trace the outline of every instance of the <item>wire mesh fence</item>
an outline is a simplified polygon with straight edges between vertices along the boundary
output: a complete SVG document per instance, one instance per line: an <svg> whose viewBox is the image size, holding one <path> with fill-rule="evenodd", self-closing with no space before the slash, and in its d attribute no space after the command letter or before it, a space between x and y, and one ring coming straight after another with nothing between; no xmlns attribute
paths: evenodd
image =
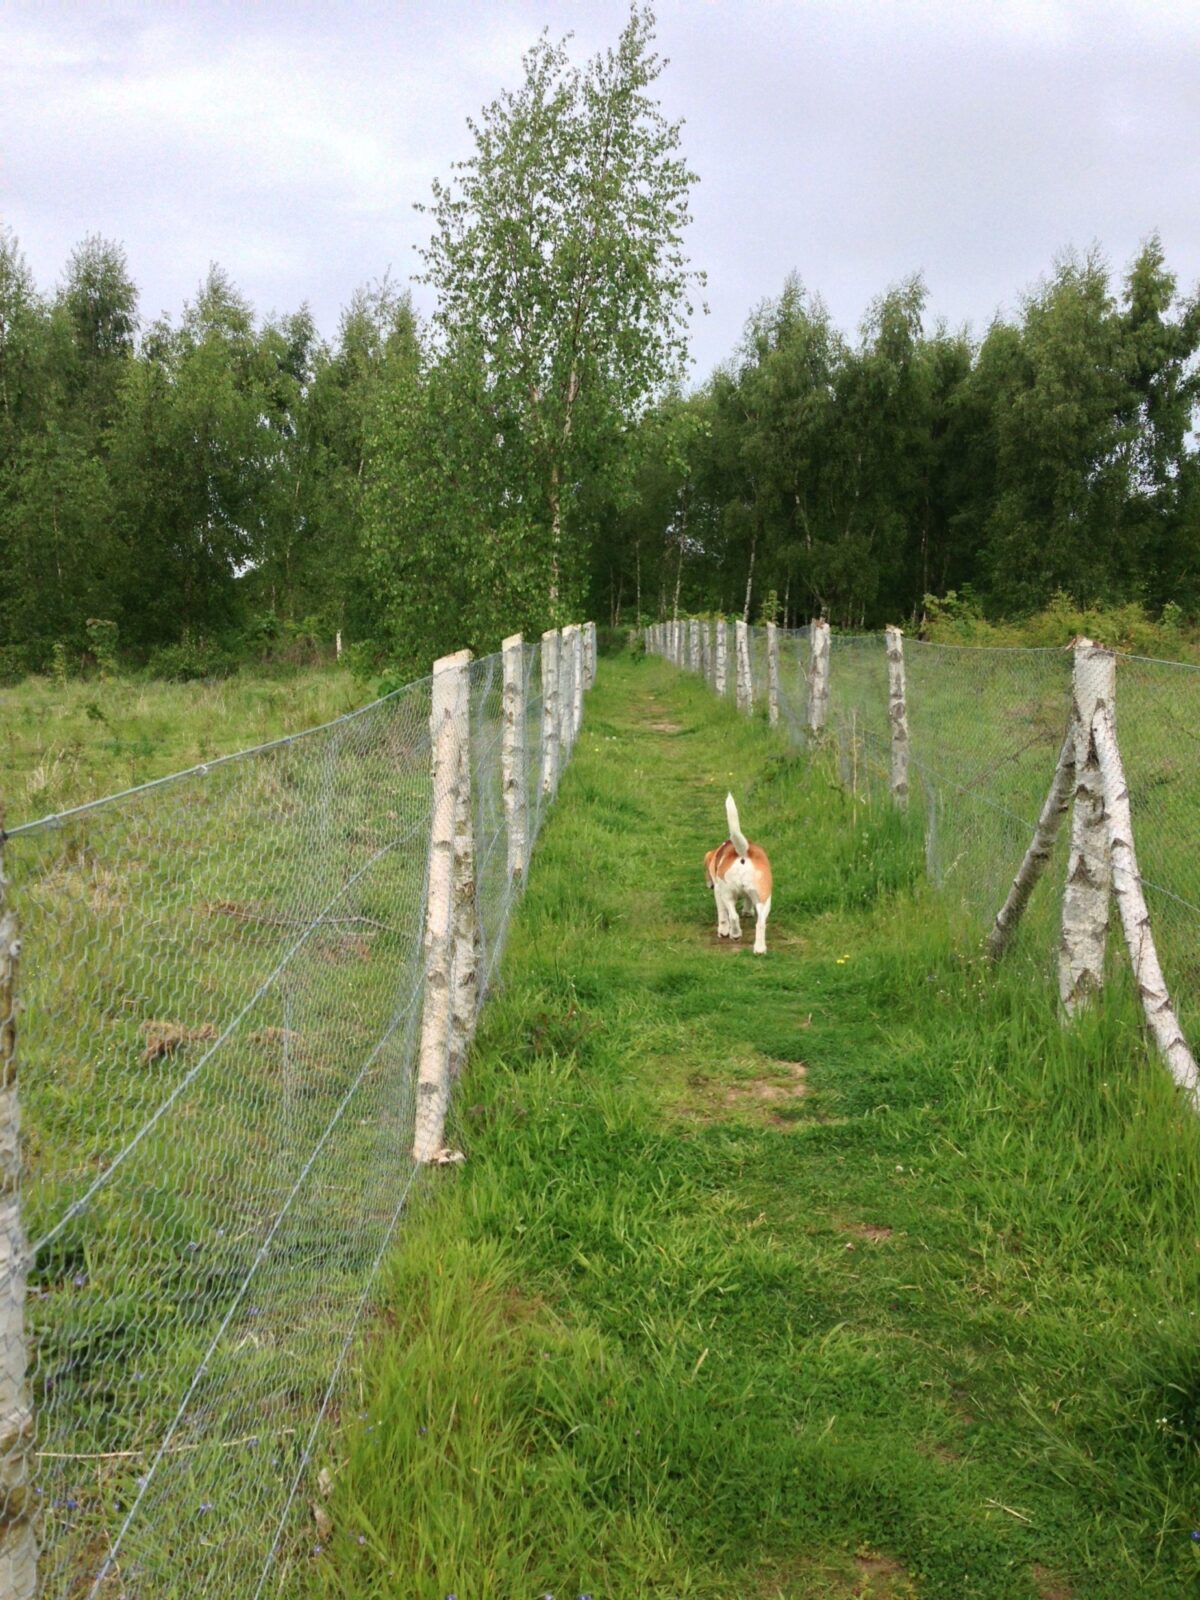
<svg viewBox="0 0 1200 1600"><path fill-rule="evenodd" d="M414 1067L427 965L424 913L436 782L431 783L430 678L335 722L10 831L3 860L22 933L19 1042L23 1163L21 1210L29 1252L10 1247L0 1277L11 1301L28 1262L27 1329L34 1458L29 1496L17 1470L7 1473L8 1517L33 1507L38 1593L51 1597L279 1593L321 1540L311 1465L320 1427L352 1403L341 1376L376 1273L413 1185ZM468 675L478 1006L493 976L522 874L509 871L505 799L503 671L499 654L470 663ZM543 819L542 747L548 734L539 645L523 645L519 673L526 737L518 752L526 859ZM4 1330L8 1454L29 1444L12 1436L22 1360L10 1319ZM8 1562L6 1594L35 1593L27 1553Z"/></svg>
<svg viewBox="0 0 1200 1600"><path fill-rule="evenodd" d="M957 647L906 639L904 643L909 780L913 812L923 827L928 875L979 935L991 926L1032 839L1072 714L1073 650ZM1200 1042L1200 855L1190 845L1200 834L1200 667L1117 653L1114 718L1129 789L1139 871L1161 961L1186 1037ZM828 674L829 711L822 738L835 755L841 783L868 804L887 800L892 779L892 735L885 636L832 635ZM812 630L777 630L779 729L794 746L814 739ZM1061 909L1053 892L1034 896L1026 916L1028 946L1052 953ZM766 628L750 631L755 713L766 715ZM1055 845L1049 875L1061 885L1066 874L1071 829L1062 829ZM660 627L648 630L647 647L671 658L670 635Z"/></svg>

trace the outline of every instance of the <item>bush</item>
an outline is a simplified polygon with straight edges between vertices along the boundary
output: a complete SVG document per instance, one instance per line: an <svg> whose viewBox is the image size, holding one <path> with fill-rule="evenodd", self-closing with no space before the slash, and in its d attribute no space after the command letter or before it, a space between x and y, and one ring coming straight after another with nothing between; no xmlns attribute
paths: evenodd
<svg viewBox="0 0 1200 1600"><path fill-rule="evenodd" d="M146 668L148 676L174 682L183 682L228 676L237 670L238 662L233 654L202 638L194 638L186 632L179 644L160 647L151 653Z"/></svg>
<svg viewBox="0 0 1200 1600"><path fill-rule="evenodd" d="M1169 601L1156 622L1139 601L1118 605L1080 605L1071 595L1058 590L1039 611L1023 618L1000 621L987 620L976 597L965 586L962 592L949 591L944 597L926 595L920 637L939 643L1030 648L1064 646L1081 636L1127 653L1200 662L1200 629L1186 622L1181 607Z"/></svg>

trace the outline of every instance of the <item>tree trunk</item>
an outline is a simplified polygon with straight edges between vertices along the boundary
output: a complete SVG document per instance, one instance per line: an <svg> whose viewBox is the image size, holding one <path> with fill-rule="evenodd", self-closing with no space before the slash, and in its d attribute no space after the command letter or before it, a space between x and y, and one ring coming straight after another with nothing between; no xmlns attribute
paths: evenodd
<svg viewBox="0 0 1200 1600"><path fill-rule="evenodd" d="M1070 725L1061 748L1053 777L1030 844L1003 906L997 914L985 946L990 960L999 960L1009 944L1034 888L1050 858L1063 817L1068 809L1074 779L1075 729Z"/></svg>
<svg viewBox="0 0 1200 1600"><path fill-rule="evenodd" d="M9 1600L32 1600L37 1588L37 1545L31 1518L33 1510L30 1464L34 1425L27 1371L25 1312L29 1249L20 1207L21 1156L17 1088L16 1026L16 981L20 945L16 916L5 908L6 881L3 870L3 847L0 843L0 1306L2 1362L0 1366L0 1493L5 1511L0 1523L0 1592Z"/></svg>
<svg viewBox="0 0 1200 1600"><path fill-rule="evenodd" d="M1137 987L1149 1031L1176 1084L1185 1091L1194 1110L1200 1110L1200 1074L1173 1007L1158 958L1136 859L1128 790L1110 708L1102 704L1093 722L1093 743L1102 780L1105 813L1111 842L1113 887Z"/></svg>
<svg viewBox="0 0 1200 1600"><path fill-rule="evenodd" d="M752 538L743 612L743 621L748 624L750 620L753 576L756 552L757 532Z"/></svg>
<svg viewBox="0 0 1200 1600"><path fill-rule="evenodd" d="M436 661L432 681L431 740L432 815L425 930L426 965L424 1002L419 1053L414 1159L420 1162L436 1161L443 1153L444 1125L450 1090L450 1050L453 1002L455 862L457 809L468 686L469 650Z"/></svg>
<svg viewBox="0 0 1200 1600"><path fill-rule="evenodd" d="M1070 856L1063 902L1059 968L1060 997L1069 1015L1078 1012L1102 989L1111 891L1110 846L1105 818L1102 780L1092 742L1092 727L1098 708L1112 705L1115 685L1115 659L1112 653L1080 638L1075 645L1073 689L1074 763L1075 785Z"/></svg>

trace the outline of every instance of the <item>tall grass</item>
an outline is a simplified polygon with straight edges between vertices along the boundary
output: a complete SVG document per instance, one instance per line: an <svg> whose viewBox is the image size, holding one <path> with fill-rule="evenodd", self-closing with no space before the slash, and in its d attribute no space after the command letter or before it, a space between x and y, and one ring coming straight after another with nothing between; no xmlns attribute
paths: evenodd
<svg viewBox="0 0 1200 1600"><path fill-rule="evenodd" d="M211 682L172 683L122 677L61 682L34 676L15 686L0 687L0 799L9 826L151 780L235 750L329 721L364 701L361 688L348 673L334 667L268 675L244 674Z"/></svg>
<svg viewBox="0 0 1200 1600"><path fill-rule="evenodd" d="M354 1597L765 1597L911 1596L935 1600L1189 1595L1200 1571L1200 1377L1200 1132L1143 1046L1132 996L1118 984L1099 1010L1068 1030L1059 1022L1044 949L1030 940L999 973L985 969L947 901L925 885L916 823L844 790L826 756L800 758L659 661L605 660L561 803L548 825L456 1108L466 1167L434 1176L409 1222L326 1469L332 1536L313 1536L313 1590ZM725 787L737 793L744 827L769 847L778 879L765 960L718 942L700 857L723 836Z"/></svg>

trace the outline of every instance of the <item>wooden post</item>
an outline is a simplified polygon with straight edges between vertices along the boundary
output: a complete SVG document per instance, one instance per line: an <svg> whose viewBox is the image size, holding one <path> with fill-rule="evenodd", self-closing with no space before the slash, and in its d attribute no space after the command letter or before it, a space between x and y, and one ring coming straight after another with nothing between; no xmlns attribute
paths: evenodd
<svg viewBox="0 0 1200 1600"><path fill-rule="evenodd" d="M573 637L572 706L572 747L579 734L582 724L586 669L583 627L576 624Z"/></svg>
<svg viewBox="0 0 1200 1600"><path fill-rule="evenodd" d="M769 724L776 725L779 720L779 653L777 628L773 620L766 623L767 659L767 686L768 718Z"/></svg>
<svg viewBox="0 0 1200 1600"><path fill-rule="evenodd" d="M459 711L459 774L456 789L454 853L452 1010L448 1068L452 1082L460 1074L473 1036L480 1000L479 972L482 950L482 932L479 918L476 880L471 751L472 732L469 663L463 674L463 694Z"/></svg>
<svg viewBox="0 0 1200 1600"><path fill-rule="evenodd" d="M698 669L701 676L707 681L709 669L709 631L707 622L698 622L699 635Z"/></svg>
<svg viewBox="0 0 1200 1600"><path fill-rule="evenodd" d="M714 681L715 693L723 698L727 691L728 661L728 633L727 624L723 618L718 618L716 625L716 639Z"/></svg>
<svg viewBox="0 0 1200 1600"><path fill-rule="evenodd" d="M744 620L738 619L735 626L736 648L736 701L738 710L750 715L753 710L753 688L750 665L748 627Z"/></svg>
<svg viewBox="0 0 1200 1600"><path fill-rule="evenodd" d="M1115 658L1112 652L1081 638L1075 641L1072 716L1075 735L1072 834L1062 912L1062 928L1059 955L1059 992L1069 1016L1086 1007L1102 987L1111 890L1111 854L1104 814L1103 782L1093 745L1092 729L1098 709L1114 706Z"/></svg>
<svg viewBox="0 0 1200 1600"><path fill-rule="evenodd" d="M559 733L560 723L559 700L560 674L560 634L555 628L543 633L541 662L543 699L542 716L542 760L541 769L542 793L546 800L553 798L557 790L559 771Z"/></svg>
<svg viewBox="0 0 1200 1600"><path fill-rule="evenodd" d="M891 763L890 784L893 801L901 809L907 809L909 790L908 774L909 760L909 736L907 716L905 668L902 631L898 627L890 626L886 628L886 646L889 692L889 718L891 730Z"/></svg>
<svg viewBox="0 0 1200 1600"><path fill-rule="evenodd" d="M828 622L821 620L812 622L810 633L809 712L809 731L819 737L823 732L827 720L829 693L830 633Z"/></svg>
<svg viewBox="0 0 1200 1600"><path fill-rule="evenodd" d="M576 650L578 626L570 623L561 629L559 703L560 775L568 760L574 743L575 727L575 696Z"/></svg>
<svg viewBox="0 0 1200 1600"><path fill-rule="evenodd" d="M1034 888L1051 855L1061 822L1069 805L1074 778L1075 732L1071 724L1062 745L1051 784L1042 808L1033 838L986 942L987 955L993 960L999 960L1009 944Z"/></svg>
<svg viewBox="0 0 1200 1600"><path fill-rule="evenodd" d="M425 927L426 965L424 1003L421 1029L413 1157L420 1162L437 1161L444 1153L444 1125L449 1096L455 929L454 922L458 796L463 761L464 723L469 714L469 651L464 650L435 661L432 681L431 746L432 811Z"/></svg>
<svg viewBox="0 0 1200 1600"><path fill-rule="evenodd" d="M1162 973L1136 859L1129 795L1116 735L1111 705L1100 703L1095 716L1092 741L1101 775L1105 814L1111 848L1112 883L1136 983L1148 1028L1176 1084L1186 1092L1193 1110L1200 1110L1200 1081L1196 1061L1184 1037Z"/></svg>
<svg viewBox="0 0 1200 1600"><path fill-rule="evenodd" d="M507 842L507 868L510 882L520 881L525 873L527 845L526 714L524 688L524 655L523 636L517 633L502 642L503 680L502 780Z"/></svg>
<svg viewBox="0 0 1200 1600"><path fill-rule="evenodd" d="M33 1600L37 1587L37 1544L34 1531L31 1462L34 1422L28 1379L25 1309L29 1248L20 1209L21 1162L16 1041L16 991L20 944L16 915L6 907L7 882L4 871L3 830L0 826L0 1324L0 1508L0 1595L5 1600Z"/></svg>
<svg viewBox="0 0 1200 1600"><path fill-rule="evenodd" d="M589 621L586 625L587 661L587 676L586 687L590 690L595 684L597 672L597 629L594 621Z"/></svg>

